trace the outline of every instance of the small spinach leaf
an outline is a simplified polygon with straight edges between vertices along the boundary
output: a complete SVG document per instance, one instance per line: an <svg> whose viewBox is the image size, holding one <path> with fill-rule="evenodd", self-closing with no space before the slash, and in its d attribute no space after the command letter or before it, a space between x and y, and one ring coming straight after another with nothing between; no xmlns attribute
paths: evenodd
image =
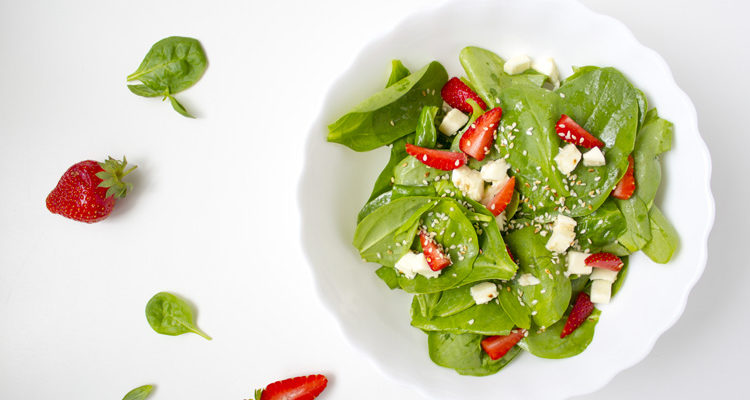
<svg viewBox="0 0 750 400"><path fill-rule="evenodd" d="M594 309L587 319L574 331L563 339L559 338L567 318L560 320L552 326L543 331L533 330L529 331L529 335L519 343L521 347L538 357L552 359L558 359L572 357L584 351L591 342L593 338L595 327L599 319L601 313L599 309Z"/></svg>
<svg viewBox="0 0 750 400"><path fill-rule="evenodd" d="M123 400L144 400L149 396L153 389L153 385L145 385L136 388L130 391L124 396Z"/></svg>
<svg viewBox="0 0 750 400"><path fill-rule="evenodd" d="M481 341L483 336L475 334L455 334L448 332L428 332L428 346L430 358L438 365L454 369L461 375L484 376L496 373L520 353L521 349L517 345L510 349L506 355L497 360L493 360L481 349Z"/></svg>
<svg viewBox="0 0 750 400"><path fill-rule="evenodd" d="M211 337L199 329L193 322L193 311L185 301L170 293L164 292L160 292L153 296L146 305L146 315L148 322L154 331L161 334L175 336L190 332L197 334L206 339L211 341Z"/></svg>
<svg viewBox="0 0 750 400"><path fill-rule="evenodd" d="M435 148L437 141L437 130L435 124L435 118L439 109L437 106L426 106L423 107L419 117L419 121L416 128L415 145L428 148Z"/></svg>
<svg viewBox="0 0 750 400"><path fill-rule="evenodd" d="M409 75L411 74L408 68L406 68L400 60L395 59L390 63L392 64L391 68L391 72L385 87L387 88Z"/></svg>
<svg viewBox="0 0 750 400"><path fill-rule="evenodd" d="M666 263L669 261L679 245L679 238L676 230L658 208L654 204L649 211L649 215L652 238L642 249L645 254L655 262L660 263Z"/></svg>
<svg viewBox="0 0 750 400"><path fill-rule="evenodd" d="M158 92L142 84L136 85L127 85L128 89L133 93L140 96L145 97L158 97L163 96L163 93Z"/></svg>
<svg viewBox="0 0 750 400"><path fill-rule="evenodd" d="M412 303L411 315L412 319L411 325L424 331L436 331L456 333L471 333L487 335L508 335L514 324L498 303L494 301L484 304L474 304L462 311L444 317L432 316L432 311L422 306L428 300L424 296L434 296L432 295L417 295Z"/></svg>
<svg viewBox="0 0 750 400"><path fill-rule="evenodd" d="M183 105L176 100L176 98L171 95L168 96L168 97L172 106L173 106L173 109L182 115L189 118L195 118L194 116L187 111Z"/></svg>

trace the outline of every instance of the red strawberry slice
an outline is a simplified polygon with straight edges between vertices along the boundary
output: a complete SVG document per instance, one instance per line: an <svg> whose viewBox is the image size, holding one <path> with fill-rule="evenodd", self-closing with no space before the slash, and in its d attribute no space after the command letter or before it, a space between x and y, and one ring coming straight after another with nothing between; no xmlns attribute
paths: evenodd
<svg viewBox="0 0 750 400"><path fill-rule="evenodd" d="M469 128L462 136L458 145L462 151L480 161L484 159L486 154L489 153L491 147L494 141L499 122L502 116L502 108L496 107L481 115Z"/></svg>
<svg viewBox="0 0 750 400"><path fill-rule="evenodd" d="M123 198L132 189L132 184L120 180L137 167L126 170L127 162L125 158L121 161L109 157L105 162L101 163L90 160L80 162L73 165L63 174L55 188L50 192L46 200L46 205L49 211L77 221L88 223L98 222L108 217L114 207L116 199Z"/></svg>
<svg viewBox="0 0 750 400"><path fill-rule="evenodd" d="M518 329L513 331L509 335L489 336L481 341L481 347L489 356L493 361L501 358L525 336L526 332L524 329Z"/></svg>
<svg viewBox="0 0 750 400"><path fill-rule="evenodd" d="M514 192L515 182L515 177L513 176L508 180L500 190L493 198L487 206L488 209L492 212L494 216L497 216L503 212L511 201Z"/></svg>
<svg viewBox="0 0 750 400"><path fill-rule="evenodd" d="M620 271L624 265L623 261L617 256L613 254L604 252L599 252L601 253L596 253L589 256L584 260L586 266L597 268L601 268L610 270L615 271Z"/></svg>
<svg viewBox="0 0 750 400"><path fill-rule="evenodd" d="M322 375L305 376L297 377L271 383L264 389L255 390L255 400L311 400L317 397L326 387L328 382L326 377Z"/></svg>
<svg viewBox="0 0 750 400"><path fill-rule="evenodd" d="M419 235L421 244L423 249L423 253L429 266L432 271L438 271L452 264L451 261L445 254L442 246L435 241L430 235L429 233L424 230L420 230Z"/></svg>
<svg viewBox="0 0 750 400"><path fill-rule="evenodd" d="M459 168L467 163L468 159L466 155L460 152L453 152L445 150L438 150L426 148L407 143L406 146L406 152L416 158L421 162L429 167L447 171Z"/></svg>
<svg viewBox="0 0 750 400"><path fill-rule="evenodd" d="M563 329L560 335L561 340L574 331L584 322L594 309L594 305L590 300L589 294L581 292L578 296L574 305L570 313Z"/></svg>
<svg viewBox="0 0 750 400"><path fill-rule="evenodd" d="M483 110L487 109L486 103L467 85L457 77L453 77L445 84L441 90L441 95L445 102L449 104L451 107L456 108L467 114L471 114L473 111L472 106L465 100L470 99L474 99Z"/></svg>
<svg viewBox="0 0 750 400"><path fill-rule="evenodd" d="M628 158L629 163L625 174L615 187L611 194L614 197L619 199L626 200L630 198L633 194L636 187L636 183L634 175L634 160L631 154Z"/></svg>
<svg viewBox="0 0 750 400"><path fill-rule="evenodd" d="M587 148L600 147L604 147L605 144L600 140L592 135L575 122L572 118L562 113L561 117L556 124L555 129L557 134L563 141Z"/></svg>

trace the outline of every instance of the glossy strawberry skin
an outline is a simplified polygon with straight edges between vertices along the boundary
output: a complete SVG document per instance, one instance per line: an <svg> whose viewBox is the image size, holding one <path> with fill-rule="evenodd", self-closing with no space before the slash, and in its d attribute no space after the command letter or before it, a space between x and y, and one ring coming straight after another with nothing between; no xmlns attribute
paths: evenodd
<svg viewBox="0 0 750 400"><path fill-rule="evenodd" d="M589 267L606 269L614 271L620 271L624 265L623 261L617 256L613 254L609 253L602 252L589 255L584 261L585 265Z"/></svg>
<svg viewBox="0 0 750 400"><path fill-rule="evenodd" d="M481 347L488 355L492 360L497 360L501 358L521 340L525 335L526 331L522 329L513 330L509 335L499 336L489 336L481 341Z"/></svg>
<svg viewBox="0 0 750 400"><path fill-rule="evenodd" d="M313 400L326 388L328 380L324 375L310 375L297 377L275 382L270 384L255 397L261 400Z"/></svg>
<svg viewBox="0 0 750 400"><path fill-rule="evenodd" d="M585 321L594 309L594 305L590 300L589 294L581 292L578 296L560 335L561 340L574 331Z"/></svg>
<svg viewBox="0 0 750 400"><path fill-rule="evenodd" d="M419 233L420 241L423 249L423 253L427 261L428 265L432 271L438 271L452 264L451 261L445 254L441 246L425 231L421 230Z"/></svg>
<svg viewBox="0 0 750 400"><path fill-rule="evenodd" d="M633 194L636 188L636 183L634 175L634 160L632 154L628 158L628 166L625 174L613 190L611 194L614 197L622 200L626 200L630 198Z"/></svg>
<svg viewBox="0 0 750 400"><path fill-rule="evenodd" d="M598 148L604 147L604 143L584 129L570 117L564 114L563 113L555 126L556 133L563 141L587 148L600 147Z"/></svg>
<svg viewBox="0 0 750 400"><path fill-rule="evenodd" d="M107 188L98 186L103 180L95 175L104 170L97 161L88 160L74 164L63 174L55 188L51 191L46 200L46 205L49 211L80 222L91 223L103 220L111 213L116 201L114 196L106 197Z"/></svg>
<svg viewBox="0 0 750 400"><path fill-rule="evenodd" d="M493 144L495 140L496 134L502 114L502 108L496 107L479 116L477 119L462 136L459 142L459 148L465 153L479 161L483 160Z"/></svg>
<svg viewBox="0 0 750 400"><path fill-rule="evenodd" d="M421 147L407 143L406 146L406 152L417 159L424 164L432 168L448 171L456 169L466 164L467 160L468 160L466 154L459 152L453 152L445 150L439 150Z"/></svg>
<svg viewBox="0 0 750 400"><path fill-rule="evenodd" d="M515 177L511 177L504 185L496 195L492 199L487 207L494 216L500 215L507 207L510 203L512 199L514 191L515 185Z"/></svg>
<svg viewBox="0 0 750 400"><path fill-rule="evenodd" d="M486 103L467 85L457 77L453 77L445 84L441 90L441 95L444 101L454 108L456 108L467 114L471 114L473 111L472 106L465 100L469 99L473 99L483 110L487 109Z"/></svg>

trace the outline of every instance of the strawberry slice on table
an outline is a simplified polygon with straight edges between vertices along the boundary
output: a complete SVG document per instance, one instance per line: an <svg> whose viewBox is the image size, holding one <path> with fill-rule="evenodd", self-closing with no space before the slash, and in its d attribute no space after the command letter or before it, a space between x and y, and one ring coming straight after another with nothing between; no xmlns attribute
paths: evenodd
<svg viewBox="0 0 750 400"><path fill-rule="evenodd" d="M489 356L493 361L501 358L525 336L526 332L524 329L518 329L513 331L508 335L489 336L481 341L481 347Z"/></svg>
<svg viewBox="0 0 750 400"><path fill-rule="evenodd" d="M511 201L513 196L515 184L515 175L508 180L500 190L493 198L488 205L488 209L492 212L494 216L500 215L506 208Z"/></svg>
<svg viewBox="0 0 750 400"><path fill-rule="evenodd" d="M459 144L460 149L465 153L480 161L483 160L493 144L500 120L502 116L502 108L496 107L479 116L477 119L461 137Z"/></svg>
<svg viewBox="0 0 750 400"><path fill-rule="evenodd" d="M594 305L590 300L589 294L581 292L578 296L574 305L570 313L563 329L560 335L561 340L574 331L584 322L594 309Z"/></svg>
<svg viewBox="0 0 750 400"><path fill-rule="evenodd" d="M103 163L90 160L80 162L73 165L63 174L55 188L51 191L46 200L46 205L49 211L80 222L91 223L103 220L111 213L117 199L125 197L132 188L132 184L121 181L124 177L134 170L136 165L125 171L127 161L124 156L122 161L110 157Z"/></svg>
<svg viewBox="0 0 750 400"><path fill-rule="evenodd" d="M555 126L556 133L563 141L587 148L600 147L598 148L604 147L605 144L600 140L588 132L579 125L571 118L563 113Z"/></svg>
<svg viewBox="0 0 750 400"><path fill-rule="evenodd" d="M441 95L444 101L454 108L456 108L465 113L471 114L473 110L471 105L465 100L472 99L484 110L487 108L486 103L467 85L457 77L453 77L445 84L441 90Z"/></svg>
<svg viewBox="0 0 750 400"><path fill-rule="evenodd" d="M631 154L628 158L628 166L625 174L612 191L611 195L616 198L620 199L625 200L629 199L633 194L636 187L636 183L634 175L634 160Z"/></svg>
<svg viewBox="0 0 750 400"><path fill-rule="evenodd" d="M311 375L297 377L275 382L270 384L264 389L259 389L255 391L255 400L311 400L315 398L326 388L328 380L324 375Z"/></svg>
<svg viewBox="0 0 750 400"><path fill-rule="evenodd" d="M459 168L467 163L468 159L465 153L458 152L453 152L445 150L439 150L422 147L407 143L406 146L406 152L416 158L421 162L429 167L447 171Z"/></svg>
<svg viewBox="0 0 750 400"><path fill-rule="evenodd" d="M426 230L420 230L419 235L421 244L423 249L423 253L429 266L432 271L438 271L452 264L450 260L445 254L441 245L434 240Z"/></svg>
<svg viewBox="0 0 750 400"><path fill-rule="evenodd" d="M607 269L614 271L620 271L624 265L623 261L617 256L613 254L604 252L599 252L601 253L596 253L589 256L584 260L585 265L590 267Z"/></svg>

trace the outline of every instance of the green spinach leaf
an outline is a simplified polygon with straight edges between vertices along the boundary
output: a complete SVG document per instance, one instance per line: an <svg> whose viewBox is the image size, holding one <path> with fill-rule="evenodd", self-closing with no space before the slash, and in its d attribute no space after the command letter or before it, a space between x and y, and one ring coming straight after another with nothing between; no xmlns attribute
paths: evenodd
<svg viewBox="0 0 750 400"><path fill-rule="evenodd" d="M144 400L149 396L153 389L153 385L145 385L136 388L130 391L124 396L123 400Z"/></svg>
<svg viewBox="0 0 750 400"><path fill-rule="evenodd" d="M475 304L464 310L447 316L431 316L432 312L423 306L428 300L423 297L432 295L416 295L413 301L411 310L412 326L425 331L436 331L456 333L471 333L487 335L508 335L514 324L501 307L495 300L485 304Z"/></svg>
<svg viewBox="0 0 750 400"><path fill-rule="evenodd" d="M599 319L601 312L596 308L583 323L578 328L565 338L561 339L560 335L567 319L563 319L542 331L533 330L529 331L529 335L520 342L519 346L538 357L552 359L558 359L572 357L584 351L591 342L593 338L595 327Z"/></svg>
<svg viewBox="0 0 750 400"><path fill-rule="evenodd" d="M658 156L670 149L673 133L673 124L659 117L656 109L651 109L645 116L645 120L637 136L634 152L634 174L636 181L636 189L635 194L650 208L653 203L659 185L661 181L661 166Z"/></svg>
<svg viewBox="0 0 750 400"><path fill-rule="evenodd" d="M445 69L439 62L432 62L428 65L375 94L357 106L351 111L328 126L328 141L343 144L357 151L367 151L391 143L397 139L413 132L418 120L422 107L426 105L440 106L443 102L439 91L449 78Z"/></svg>
<svg viewBox="0 0 750 400"><path fill-rule="evenodd" d="M395 59L390 63L392 64L391 68L391 72L385 87L387 88L391 86L402 79L411 74L408 68L406 68L400 60Z"/></svg>
<svg viewBox="0 0 750 400"><path fill-rule="evenodd" d="M193 117L173 96L195 84L201 77L207 67L207 59L204 51L199 41L193 38L172 36L161 40L153 45L136 71L127 76L127 81L139 81L143 84L127 86L135 94L146 97L164 96L169 99L174 109L184 116Z"/></svg>
<svg viewBox="0 0 750 400"><path fill-rule="evenodd" d="M161 334L175 336L190 332L197 334L206 339L211 341L211 337L199 329L193 322L193 312L191 308L185 301L170 293L164 292L160 292L153 296L147 303L145 312L148 322L154 331Z"/></svg>
<svg viewBox="0 0 750 400"><path fill-rule="evenodd" d="M419 121L416 128L415 145L428 148L435 148L437 141L437 130L435 124L435 118L439 109L437 106L426 106L423 107L419 117Z"/></svg>
<svg viewBox="0 0 750 400"><path fill-rule="evenodd" d="M600 248L615 241L619 237L626 233L627 229L627 223L625 218L615 202L615 198L610 198L603 203L597 210L590 214L577 219L576 236L578 242L582 248L591 250Z"/></svg>
<svg viewBox="0 0 750 400"><path fill-rule="evenodd" d="M484 336L473 334L455 334L447 332L428 332L428 345L430 358L438 365L454 369L461 375L484 376L496 373L506 365L522 351L518 346L514 346L504 357L494 361L481 349L481 341Z"/></svg>
<svg viewBox="0 0 750 400"><path fill-rule="evenodd" d="M679 238L676 230L658 208L654 204L649 211L649 216L652 238L642 249L645 254L655 262L660 263L667 263L671 258L679 245Z"/></svg>

